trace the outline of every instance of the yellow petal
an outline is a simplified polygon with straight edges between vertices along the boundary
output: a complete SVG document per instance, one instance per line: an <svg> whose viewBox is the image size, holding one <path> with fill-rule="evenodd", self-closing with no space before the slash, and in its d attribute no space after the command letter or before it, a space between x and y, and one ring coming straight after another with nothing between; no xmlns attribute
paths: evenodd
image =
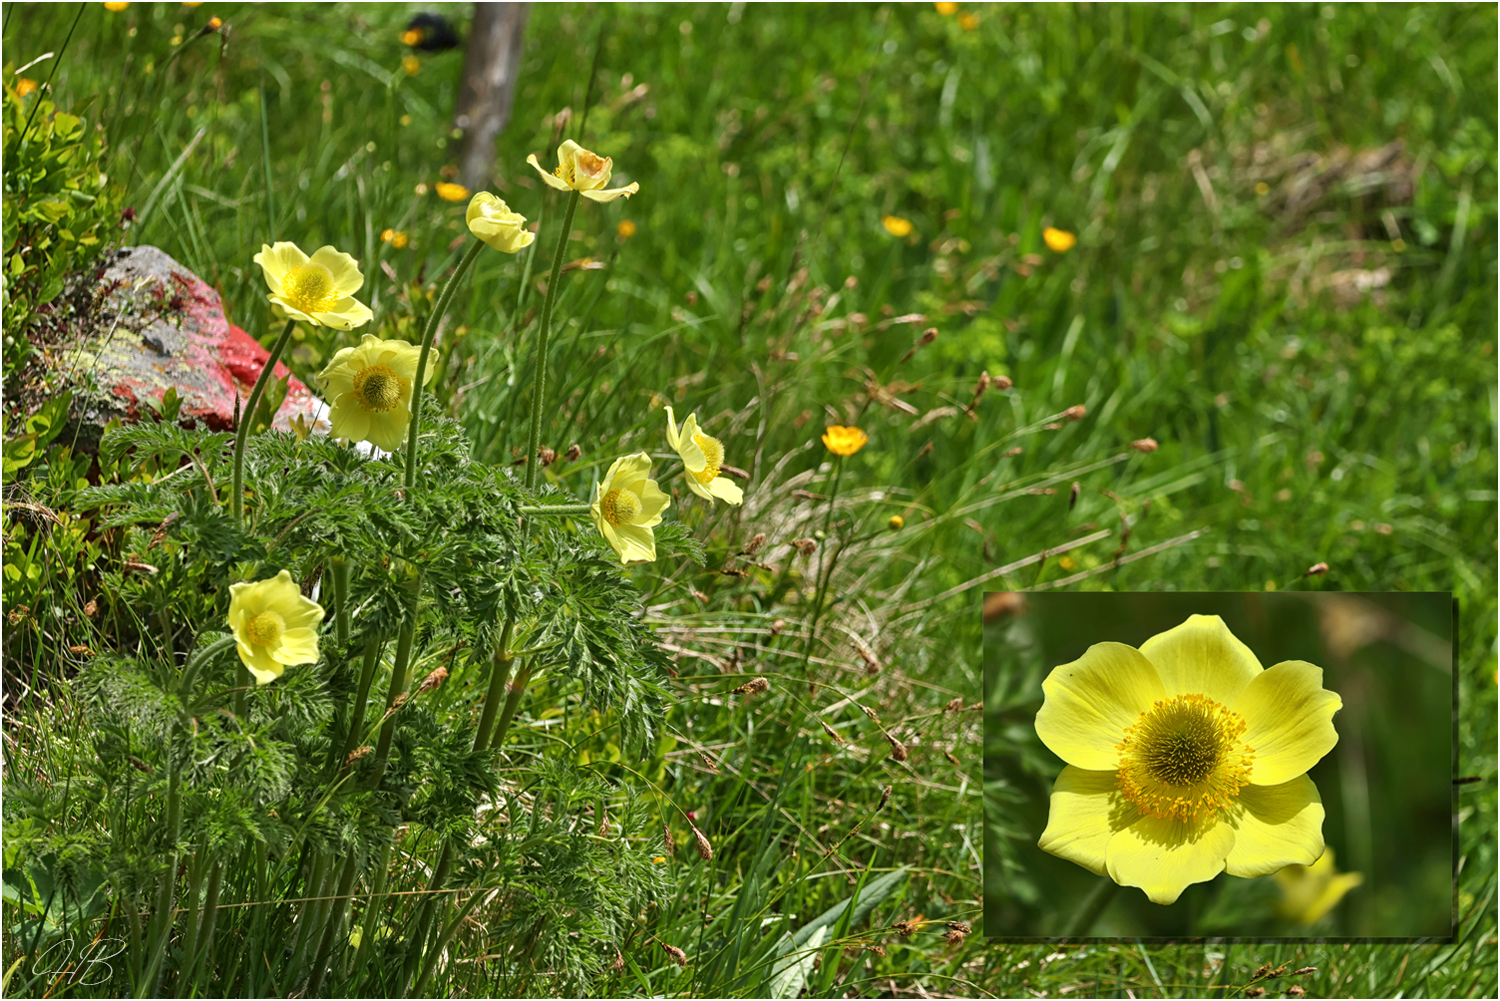
<svg viewBox="0 0 1500 1001"><path fill-rule="evenodd" d="M641 499L642 511L632 523L638 526L649 527L659 524L662 519L662 513L670 504L670 497L662 491L654 481L646 480L636 491Z"/></svg>
<svg viewBox="0 0 1500 1001"><path fill-rule="evenodd" d="M1119 767L1120 753L1117 747L1126 729L1158 701L1166 698L1165 689L1152 663L1133 648L1120 643L1108 642L1092 645L1079 660L1054 668L1043 683L1045 701L1036 718L1036 730L1043 743L1069 764L1086 770L1110 771Z"/></svg>
<svg viewBox="0 0 1500 1001"><path fill-rule="evenodd" d="M315 321L336 329L349 330L369 322L373 317L372 311L366 306L351 298L346 297L337 301L331 311L313 314Z"/></svg>
<svg viewBox="0 0 1500 1001"><path fill-rule="evenodd" d="M312 255L311 262L327 268L331 275L334 293L341 297L350 296L362 286L363 278L357 263L349 254L341 252L330 246L323 246Z"/></svg>
<svg viewBox="0 0 1500 1001"><path fill-rule="evenodd" d="M639 184L634 182L624 187L605 190L596 189L588 190L581 190L580 194L584 197L595 202L610 202L622 197L629 197L639 191Z"/></svg>
<svg viewBox="0 0 1500 1001"><path fill-rule="evenodd" d="M272 294L267 297L269 301L281 307L285 314L287 319L316 325L320 322L312 316L301 311L290 305L278 295Z"/></svg>
<svg viewBox="0 0 1500 1001"><path fill-rule="evenodd" d="M1322 688L1322 669L1303 661L1287 661L1269 668L1251 682L1231 708L1246 721L1246 730L1242 739L1255 753L1250 779L1253 784L1263 786L1279 785L1305 773L1336 745L1338 738L1331 719L1342 705L1340 696Z"/></svg>
<svg viewBox="0 0 1500 1001"><path fill-rule="evenodd" d="M1064 767L1052 790L1047 825L1038 843L1043 850L1082 866L1099 875L1106 873L1106 849L1113 835L1136 820L1140 814L1120 795L1113 771L1089 771L1071 766Z"/></svg>
<svg viewBox="0 0 1500 1001"><path fill-rule="evenodd" d="M283 665L296 665L316 662L319 658L317 635L312 629L289 629L283 633L280 643L270 651L272 659Z"/></svg>
<svg viewBox="0 0 1500 1001"><path fill-rule="evenodd" d="M347 438L354 442L366 441L370 432L370 414L360 403L356 395L352 391L336 398L330 408L329 419L331 427L330 435L335 438Z"/></svg>
<svg viewBox="0 0 1500 1001"><path fill-rule="evenodd" d="M743 500L743 491L738 485L732 482L725 477L721 475L714 478L708 486L709 491L715 496L731 505L741 505ZM688 481L690 485L696 482L689 477Z"/></svg>
<svg viewBox="0 0 1500 1001"><path fill-rule="evenodd" d="M611 466L600 489L603 494L615 489L626 489L637 490L638 486L647 479L652 461L649 454L642 452L618 458Z"/></svg>
<svg viewBox="0 0 1500 1001"><path fill-rule="evenodd" d="M669 445L674 451L678 450L680 437L675 421L673 409L669 404L665 408L668 423L667 432L667 437Z"/></svg>
<svg viewBox="0 0 1500 1001"><path fill-rule="evenodd" d="M277 294L281 291L281 283L288 272L308 262L308 258L295 244L288 242L279 242L271 246L263 245L261 251L253 257L254 262L261 265L270 291Z"/></svg>
<svg viewBox="0 0 1500 1001"><path fill-rule="evenodd" d="M1169 696L1184 694L1205 695L1225 706L1232 706L1244 689L1263 669L1255 655L1233 635L1221 619L1214 615L1192 615L1182 624L1152 637L1140 646L1140 651L1156 668Z"/></svg>
<svg viewBox="0 0 1500 1001"><path fill-rule="evenodd" d="M1224 870L1226 857L1234 845L1234 830L1215 816L1196 822L1143 816L1111 838L1106 849L1106 864L1109 875L1120 885L1140 887L1153 902L1164 905L1173 903L1187 886L1212 879Z"/></svg>
<svg viewBox="0 0 1500 1001"><path fill-rule="evenodd" d="M366 439L379 448L389 453L395 453L401 450L404 446L410 421L410 410L406 407L398 407L384 414L370 414L370 426Z"/></svg>
<svg viewBox="0 0 1500 1001"><path fill-rule="evenodd" d="M539 173L544 181L549 186L559 190L571 190L569 185L553 174L541 167L535 154L528 156L527 163L534 167Z"/></svg>
<svg viewBox="0 0 1500 1001"><path fill-rule="evenodd" d="M618 551L624 565L640 562L653 562L656 558L654 536L648 527L637 525L621 525L616 527L620 543Z"/></svg>
<svg viewBox="0 0 1500 1001"><path fill-rule="evenodd" d="M1305 774L1279 786L1244 786L1227 823L1236 830L1234 846L1226 860L1226 870L1231 876L1256 877L1269 875L1291 864L1310 865L1322 855L1325 848L1322 831L1325 814L1316 786Z"/></svg>
<svg viewBox="0 0 1500 1001"><path fill-rule="evenodd" d="M694 477L685 477L683 482L687 485L691 492L700 497L711 502L714 500L714 495Z"/></svg>

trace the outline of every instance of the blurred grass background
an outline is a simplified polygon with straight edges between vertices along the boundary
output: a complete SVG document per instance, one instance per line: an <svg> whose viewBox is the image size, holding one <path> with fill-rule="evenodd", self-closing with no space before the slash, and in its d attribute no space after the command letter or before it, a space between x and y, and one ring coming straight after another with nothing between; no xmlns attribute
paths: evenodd
<svg viewBox="0 0 1500 1001"><path fill-rule="evenodd" d="M990 844L999 850L992 864L1010 872L996 881L999 897L986 899L986 931L1013 936L1061 932L1100 878L1035 846L1048 817L1048 796L1064 764L1035 736L1034 715L1041 706L1041 682L1054 667L1077 660L1094 642L1115 641L1136 647L1194 614L1217 614L1268 668L1285 660L1305 660L1324 668L1324 685L1344 699L1335 721L1340 743L1310 771L1325 807L1324 836L1340 871L1360 872L1364 879L1329 917L1306 928L1277 914L1284 897L1272 876L1252 881L1226 876L1190 887L1173 906L1153 905L1139 890L1122 889L1090 933L1096 936L1155 938L1206 935L1391 938L1449 937L1453 919L1453 661L1451 596L1445 593L1048 593L1032 596L1025 611L994 620L986 629L986 776L1014 792Z"/></svg>
<svg viewBox="0 0 1500 1001"><path fill-rule="evenodd" d="M778 575L740 578L665 564L638 571L680 673L669 738L641 771L697 817L720 850L714 866L683 866L677 898L650 915L645 930L694 954L686 971L645 947L599 993L729 991L707 955L758 851L776 858L769 915L806 919L848 895L847 871L912 865L913 878L855 935L886 950L843 958L831 947L808 992L1173 995L1247 984L1261 962L1320 966L1309 992L1464 996L1495 993L1495 8L1476 5L963 6L662 5L534 7L512 124L500 138L495 191L546 229L547 200L524 155L551 163L557 112L572 109L571 133L642 188L632 201L580 211L568 257L605 265L569 273L553 364L562 408L543 440L583 455L547 471L580 493L620 450L662 449L660 402L694 410L751 477L742 511L673 507L709 532L711 567L763 531ZM1320 560L1332 570L1297 586L1330 590L1453 590L1460 600L1458 772L1481 779L1459 790L1460 942L1444 946L1071 946L943 942L941 922L900 937L889 924L912 916L981 923L979 713L940 714L948 700L981 698L980 586L1182 591L1283 588ZM461 204L439 200L461 52L411 56L397 39L415 5L133 4L120 13L89 3L65 52L76 5L6 4L3 42L8 69L60 52L27 70L109 136L109 175L140 215L125 240L159 245L220 290L232 321L267 336L263 283L250 258L263 242L333 243L361 260L382 336L417 330L464 234ZM437 398L468 426L478 459L507 463L524 436L535 288L521 289L519 261L481 256L442 333ZM835 580L837 643L815 649L816 692L763 639L804 614L808 567L787 546L822 524L823 507L793 490L827 490L818 430L829 420L860 423L872 440L845 468L843 512L867 529L900 512L907 526L845 559ZM626 787L632 780L582 713L569 715L564 744L520 726L514 755L580 748ZM35 629L34 662L61 675L79 617ZM298 344L291 367L308 379L343 341L322 330ZM774 690L746 708L721 696L744 671L771 676ZM452 992L546 990L503 970ZM848 697L875 708L912 751L904 763ZM983 781L992 817L1036 791ZM822 853L864 819L890 783L892 804L825 862ZM965 415L981 370L1015 380ZM7 753L35 752L42 727L7 731ZM1044 247L1046 225L1078 234L1064 255ZM940 335L905 364L900 360L927 325ZM774 795L787 831L761 822ZM468 5L429 4L461 25ZM883 216L910 221L910 236L893 237ZM878 657L871 675L853 637ZM834 745L818 721L853 741Z"/></svg>

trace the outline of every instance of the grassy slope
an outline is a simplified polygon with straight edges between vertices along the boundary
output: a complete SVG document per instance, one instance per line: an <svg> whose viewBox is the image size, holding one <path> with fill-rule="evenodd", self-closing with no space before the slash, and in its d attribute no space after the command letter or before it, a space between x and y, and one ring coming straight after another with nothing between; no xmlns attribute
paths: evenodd
<svg viewBox="0 0 1500 1001"><path fill-rule="evenodd" d="M694 955L685 973L642 938L631 975L601 990L728 990L723 968L697 953L701 912L723 917L764 846L763 807L780 783L782 830L768 844L776 912L809 918L850 891L821 852L867 815L889 782L892 804L842 845L846 867L913 865L916 877L877 913L877 926L915 914L979 922L978 714L936 715L952 696L980 696L976 590L925 603L978 574L1129 516L1133 552L1207 528L1201 537L1109 571L1117 534L993 582L999 587L1043 584L1099 567L1081 587L1260 590L1326 560L1331 574L1302 587L1455 589L1464 605L1459 772L1484 778L1462 794L1463 904L1485 913L1462 947L1088 947L1051 962L1047 947L943 944L936 924L908 940L877 930L888 954L822 967L870 990L1109 991L1172 993L1241 982L1264 960L1322 966L1316 992L1493 993L1494 761L1494 55L1493 9L1377 7L977 8L978 28L914 7L535 8L513 125L500 140L501 194L533 219L544 200L524 154L550 156L551 112L582 108L597 39L604 38L584 139L643 189L631 202L583 211L569 255L606 261L605 272L576 271L564 295L558 390L567 403L546 440L583 446L582 461L553 470L581 492L622 448L664 449L654 395L704 419L754 481L744 510L728 516L683 502L678 515L711 523L715 559L765 531L772 563L804 578L785 543L821 527L823 508L790 490L827 490L814 435L828 408L873 436L846 468L841 493L868 529L901 512L908 524L844 560L814 676L831 687L809 694L799 659L765 642L776 618L796 626L805 609L772 578L737 581L664 562L640 576L683 674L662 786L681 807L698 809L719 849L713 867L682 864L681 895L647 929ZM110 169L145 213L130 239L158 244L223 290L233 319L260 335L268 324L252 253L272 238L347 248L364 262L372 302L387 334L423 306L379 271L437 276L452 262L463 209L412 190L437 181L459 53L426 58L415 77L398 72L405 7L223 6L230 33L194 41L165 80L160 70L179 22L188 35L209 9L137 4L121 15L90 5L56 82L64 101L97 93L118 157ZM439 382L486 458L508 461L528 395L517 311L518 263L488 256L458 307L467 331ZM1376 148L1400 138L1412 197L1339 189L1295 212L1281 194L1307 175L1295 155ZM60 44L73 9L7 8L6 53L14 66ZM917 384L900 395L920 412L967 404L981 369L1013 378L1016 389L984 398L976 421L867 405L866 378ZM840 693L859 694L913 751L905 764ZM772 676L774 691L742 708L723 669ZM1041 245L1044 224L1078 232L1080 246L1060 257ZM337 342L301 344L299 374L311 374ZM873 647L884 673L870 678L843 632ZM856 742L842 750L805 716L809 708ZM911 220L914 236L895 240L880 225L885 213ZM1344 294L1355 274L1387 271L1368 295ZM900 359L928 323L940 337L903 366ZM1089 414L1052 432L1040 426L1075 403ZM165 172L200 128L205 137L176 176ZM412 234L405 251L379 241L387 226ZM1145 456L1124 447L1149 434L1163 447ZM822 287L822 315L807 313L809 291Z"/></svg>

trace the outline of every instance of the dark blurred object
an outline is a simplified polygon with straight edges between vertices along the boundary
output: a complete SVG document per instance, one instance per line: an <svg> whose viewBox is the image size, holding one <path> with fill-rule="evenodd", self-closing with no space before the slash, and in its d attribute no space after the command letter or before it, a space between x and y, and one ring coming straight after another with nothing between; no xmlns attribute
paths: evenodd
<svg viewBox="0 0 1500 1001"><path fill-rule="evenodd" d="M524 30L529 13L530 3L476 3L465 59L462 85L458 99L454 123L463 133L459 154L459 183L473 191L490 187L495 154L495 139L508 123L521 62Z"/></svg>
<svg viewBox="0 0 1500 1001"><path fill-rule="evenodd" d="M452 25L441 15L424 12L416 15L411 19L401 37L402 42L409 46L423 51L434 52L444 51L458 47L461 40Z"/></svg>

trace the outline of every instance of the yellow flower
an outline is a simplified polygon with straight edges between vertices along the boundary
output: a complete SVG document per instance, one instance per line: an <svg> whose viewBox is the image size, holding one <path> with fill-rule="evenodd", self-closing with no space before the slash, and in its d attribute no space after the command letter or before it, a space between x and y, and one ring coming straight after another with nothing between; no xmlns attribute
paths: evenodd
<svg viewBox="0 0 1500 1001"><path fill-rule="evenodd" d="M1243 877L1266 876L1293 864L1311 864L1323 854L1323 807L1316 787L1305 773L1338 742L1331 718L1342 705L1339 695L1322 688L1322 669L1302 661L1285 661L1266 670L1217 616L1192 615L1181 625L1148 639L1139 649L1111 641L1091 646L1078 661L1056 667L1043 683L1045 699L1034 724L1041 741L1067 763L1052 790L1048 823L1039 847L1124 885L1140 887L1157 904L1172 904L1188 885L1213 879L1221 872Z"/></svg>
<svg viewBox="0 0 1500 1001"><path fill-rule="evenodd" d="M468 189L460 184L449 182L438 182L434 185L434 189L440 198L450 202L459 202L469 197L470 193Z"/></svg>
<svg viewBox="0 0 1500 1001"><path fill-rule="evenodd" d="M330 405L329 419L332 437L370 442L386 452L397 452L405 438L410 418L412 388L421 349L402 340L383 340L372 334L365 334L360 345L339 350L317 379ZM430 383L436 368L430 355L424 381Z"/></svg>
<svg viewBox="0 0 1500 1001"><path fill-rule="evenodd" d="M933 4L938 13L944 16L950 16L956 13L959 8L959 4L955 2L945 2L945 0L940 0Z"/></svg>
<svg viewBox="0 0 1500 1001"><path fill-rule="evenodd" d="M913 232L914 226L909 220L891 215L887 215L882 218L882 224L889 234L898 238L905 238Z"/></svg>
<svg viewBox="0 0 1500 1001"><path fill-rule="evenodd" d="M590 514L596 526L624 564L655 561L656 556L654 538L651 528L662 521L661 513L669 506L670 499L649 477L651 456L643 452L616 459L604 479L596 488Z"/></svg>
<svg viewBox="0 0 1500 1001"><path fill-rule="evenodd" d="M472 234L493 248L503 252L513 254L531 244L535 238L535 234L526 228L526 220L524 216L511 210L506 202L489 192L479 192L473 196L466 213L466 221Z"/></svg>
<svg viewBox="0 0 1500 1001"><path fill-rule="evenodd" d="M414 76L418 74L421 68L420 60L416 56L408 54L402 57L402 67L407 76Z"/></svg>
<svg viewBox="0 0 1500 1001"><path fill-rule="evenodd" d="M966 12L958 16L958 22L962 29L966 31L973 31L979 26L979 18L974 14Z"/></svg>
<svg viewBox="0 0 1500 1001"><path fill-rule="evenodd" d="M104 2L103 5L107 10L114 12L119 12L124 10L130 6L130 2L121 2L121 0L110 0L110 2Z"/></svg>
<svg viewBox="0 0 1500 1001"><path fill-rule="evenodd" d="M628 239L636 234L637 230L637 226L632 220L621 220L617 225L617 235L623 239Z"/></svg>
<svg viewBox="0 0 1500 1001"><path fill-rule="evenodd" d="M1283 895L1275 907L1284 918L1303 925L1313 925L1336 906L1347 892L1362 883L1364 877L1359 872L1339 873L1335 866L1333 848L1328 848L1312 866L1291 865L1275 873L1275 879Z"/></svg>
<svg viewBox="0 0 1500 1001"><path fill-rule="evenodd" d="M265 246L252 260L261 265L270 293L267 299L283 308L291 319L347 330L371 321L373 314L368 308L351 297L364 283L355 259L328 246L321 247L310 259L292 242L279 242L272 246Z"/></svg>
<svg viewBox="0 0 1500 1001"><path fill-rule="evenodd" d="M612 158L603 158L570 140L565 140L558 149L559 166L551 174L542 168L535 154L529 155L526 161L537 170L548 185L559 190L576 190L584 197L597 202L608 202L623 196L628 197L640 190L637 182L621 188L605 189L612 175Z"/></svg>
<svg viewBox="0 0 1500 1001"><path fill-rule="evenodd" d="M421 28L409 28L400 34L400 41L407 46L414 47L420 44L424 38L424 34Z"/></svg>
<svg viewBox="0 0 1500 1001"><path fill-rule="evenodd" d="M687 481L691 491L712 503L716 497L731 505L741 505L743 497L741 488L719 474L725 453L722 442L703 433L697 424L696 414L692 414L685 420L679 434L672 407L667 405L666 412L668 418L667 435L669 444L681 458L689 475Z"/></svg>
<svg viewBox="0 0 1500 1001"><path fill-rule="evenodd" d="M847 457L856 453L868 441L868 437L863 431L856 427L845 427L836 425L827 427L821 439L827 448L836 455Z"/></svg>
<svg viewBox="0 0 1500 1001"><path fill-rule="evenodd" d="M409 235L405 232L388 228L383 230L380 237L382 241L389 243L396 249L403 249L409 244Z"/></svg>
<svg viewBox="0 0 1500 1001"><path fill-rule="evenodd" d="M898 531L904 527L904 518L900 515L893 515L888 519L887 526L888 530L893 532Z"/></svg>
<svg viewBox="0 0 1500 1001"><path fill-rule="evenodd" d="M261 685L280 677L286 666L313 663L319 659L317 628L326 614L321 606L303 596L287 570L282 569L277 577L256 582L241 582L230 585L231 596L228 619L241 661Z"/></svg>
<svg viewBox="0 0 1500 1001"><path fill-rule="evenodd" d="M1071 232L1051 227L1046 227L1043 232L1043 240L1049 249L1060 254L1066 252L1076 245L1077 237Z"/></svg>
<svg viewBox="0 0 1500 1001"><path fill-rule="evenodd" d="M15 92L18 97L23 97L37 90L38 86L37 81L29 78L18 78L15 85Z"/></svg>

